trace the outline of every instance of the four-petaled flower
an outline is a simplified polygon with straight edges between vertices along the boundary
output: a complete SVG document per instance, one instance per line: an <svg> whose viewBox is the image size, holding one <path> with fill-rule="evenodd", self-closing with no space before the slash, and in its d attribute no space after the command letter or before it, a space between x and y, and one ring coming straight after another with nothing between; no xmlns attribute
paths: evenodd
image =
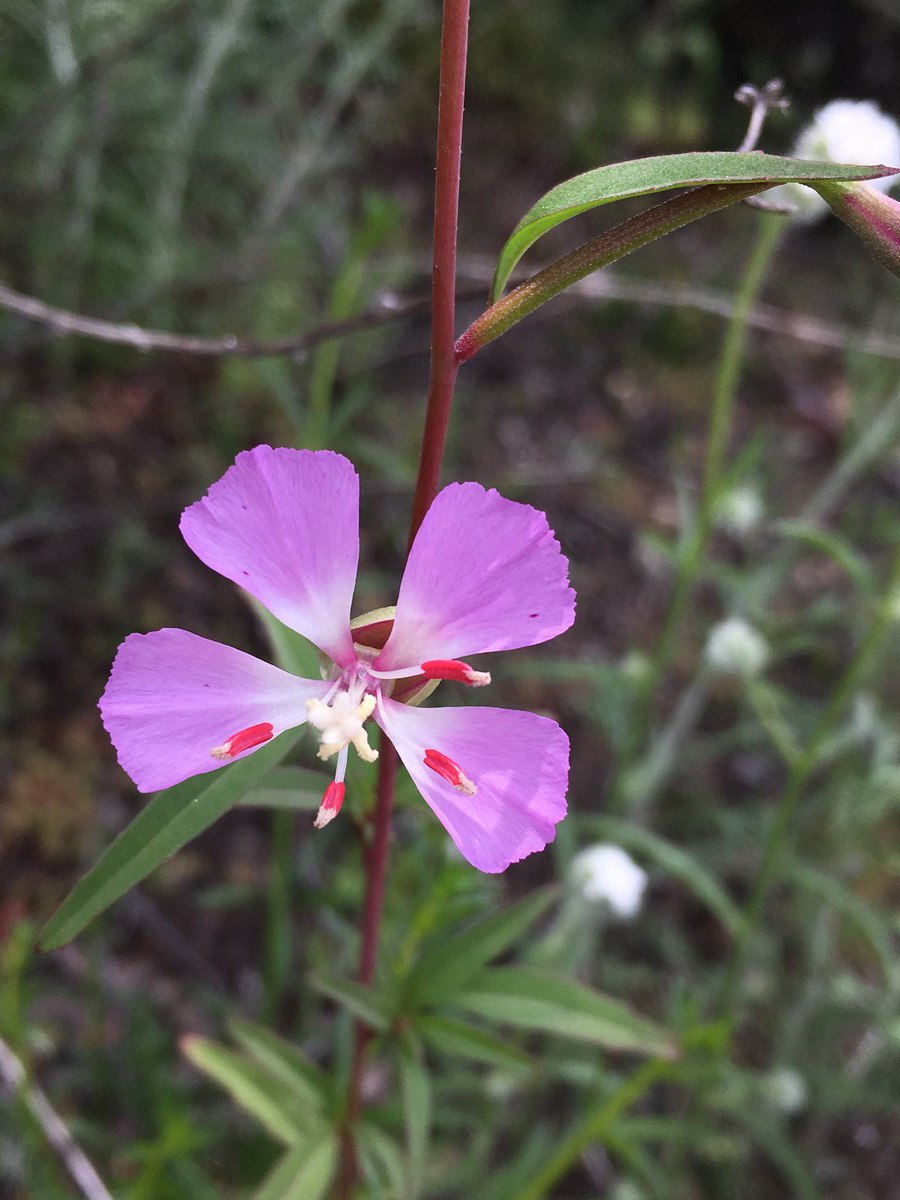
<svg viewBox="0 0 900 1200"><path fill-rule="evenodd" d="M351 744L365 762L378 757L367 741L366 721L371 717L392 741L416 785L466 859L482 871L497 872L549 843L566 810L568 738L554 721L531 713L482 707L421 709L416 704L443 679L483 686L491 677L459 660L464 656L535 645L561 634L574 620L574 593L568 584L567 564L542 512L471 483L449 485L436 497L414 540L395 607L351 622L350 611L359 554L359 481L352 464L339 454L260 446L242 453L206 496L183 512L180 531L202 562L242 587L285 624L314 643L324 655L323 680L302 679L242 652L176 628L129 636L120 648L99 708L122 765L142 792L159 790L244 756L283 732L308 722L318 734L320 759L336 759L335 777L326 790L315 824L320 827L338 814L344 795L344 774Z"/></svg>

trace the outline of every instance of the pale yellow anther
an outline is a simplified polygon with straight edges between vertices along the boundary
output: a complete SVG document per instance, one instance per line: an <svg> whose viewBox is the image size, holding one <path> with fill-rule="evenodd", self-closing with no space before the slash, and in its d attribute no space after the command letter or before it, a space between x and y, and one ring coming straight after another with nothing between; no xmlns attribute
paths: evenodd
<svg viewBox="0 0 900 1200"><path fill-rule="evenodd" d="M306 705L309 722L320 731L320 745L317 756L325 762L351 743L365 762L374 762L379 754L369 746L364 723L373 713L376 703L375 695L366 694L354 708L348 692L339 692L330 705L316 699L307 700Z"/></svg>

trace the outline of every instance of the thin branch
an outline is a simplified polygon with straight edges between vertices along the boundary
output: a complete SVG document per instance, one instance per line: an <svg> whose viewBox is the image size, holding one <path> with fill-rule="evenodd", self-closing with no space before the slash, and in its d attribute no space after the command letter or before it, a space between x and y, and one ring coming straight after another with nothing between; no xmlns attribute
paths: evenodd
<svg viewBox="0 0 900 1200"><path fill-rule="evenodd" d="M125 345L143 352L164 351L202 357L301 357L319 343L342 337L427 311L431 300L423 296L402 300L385 298L375 307L345 321L324 323L302 334L288 338L265 341L229 334L207 337L184 335L166 331L147 329L134 324L121 324L79 314L50 305L0 284L0 306L44 325L61 335L78 335L105 342Z"/></svg>
<svg viewBox="0 0 900 1200"><path fill-rule="evenodd" d="M91 1163L75 1141L67 1126L51 1105L44 1092L29 1079L24 1065L8 1044L0 1037L0 1076L10 1090L22 1099L83 1196L88 1200L114 1200Z"/></svg>
<svg viewBox="0 0 900 1200"><path fill-rule="evenodd" d="M301 357L319 344L427 313L431 300L424 295L402 299L386 295L377 305L345 321L327 322L286 339L260 340L231 334L197 337L107 321L56 307L0 284L0 307L38 323L61 336L82 336L105 342L124 345L147 353L158 351L202 357ZM733 299L725 292L693 285L673 285L651 280L624 277L609 269L584 280L569 290L573 297L618 300L649 306L693 309L727 321L733 312ZM757 329L828 349L844 350L849 346L877 357L900 361L900 339L766 304L756 306L749 315L748 324ZM461 265L468 278L488 283L493 266L485 260L471 259ZM457 302L464 303L482 299L483 285L458 291Z"/></svg>

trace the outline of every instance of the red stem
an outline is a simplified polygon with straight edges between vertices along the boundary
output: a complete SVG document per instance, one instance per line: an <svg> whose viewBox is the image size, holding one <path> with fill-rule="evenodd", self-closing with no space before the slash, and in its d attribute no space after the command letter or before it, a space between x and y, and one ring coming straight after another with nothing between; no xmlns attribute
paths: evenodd
<svg viewBox="0 0 900 1200"><path fill-rule="evenodd" d="M437 491L458 365L454 352L456 264L460 170L469 12L469 0L443 0L437 141L432 286L431 366L425 422L409 537L410 546ZM397 763L396 750L382 734L375 810L372 819L372 840L366 856L366 884L358 981L370 986L375 973L386 882ZM372 1030L357 1021L343 1135L341 1161L336 1191L339 1200L350 1200L360 1175L353 1136L360 1116L363 1068Z"/></svg>
<svg viewBox="0 0 900 1200"><path fill-rule="evenodd" d="M469 0L444 0L441 51L436 170L432 280L432 314L431 369L424 432L410 528L410 545L437 491L458 364L454 355L456 266L459 192L469 8Z"/></svg>

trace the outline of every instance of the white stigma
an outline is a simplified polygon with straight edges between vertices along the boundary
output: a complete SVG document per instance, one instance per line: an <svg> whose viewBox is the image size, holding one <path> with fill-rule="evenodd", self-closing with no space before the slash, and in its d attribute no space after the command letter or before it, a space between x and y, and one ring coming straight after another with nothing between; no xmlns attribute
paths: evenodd
<svg viewBox="0 0 900 1200"><path fill-rule="evenodd" d="M317 756L325 761L352 743L363 762L374 762L378 757L378 752L370 747L363 723L370 717L376 705L375 696L371 693L366 695L357 703L347 691L338 692L329 705L318 699L307 700L306 705L310 724L320 731L320 745Z"/></svg>

